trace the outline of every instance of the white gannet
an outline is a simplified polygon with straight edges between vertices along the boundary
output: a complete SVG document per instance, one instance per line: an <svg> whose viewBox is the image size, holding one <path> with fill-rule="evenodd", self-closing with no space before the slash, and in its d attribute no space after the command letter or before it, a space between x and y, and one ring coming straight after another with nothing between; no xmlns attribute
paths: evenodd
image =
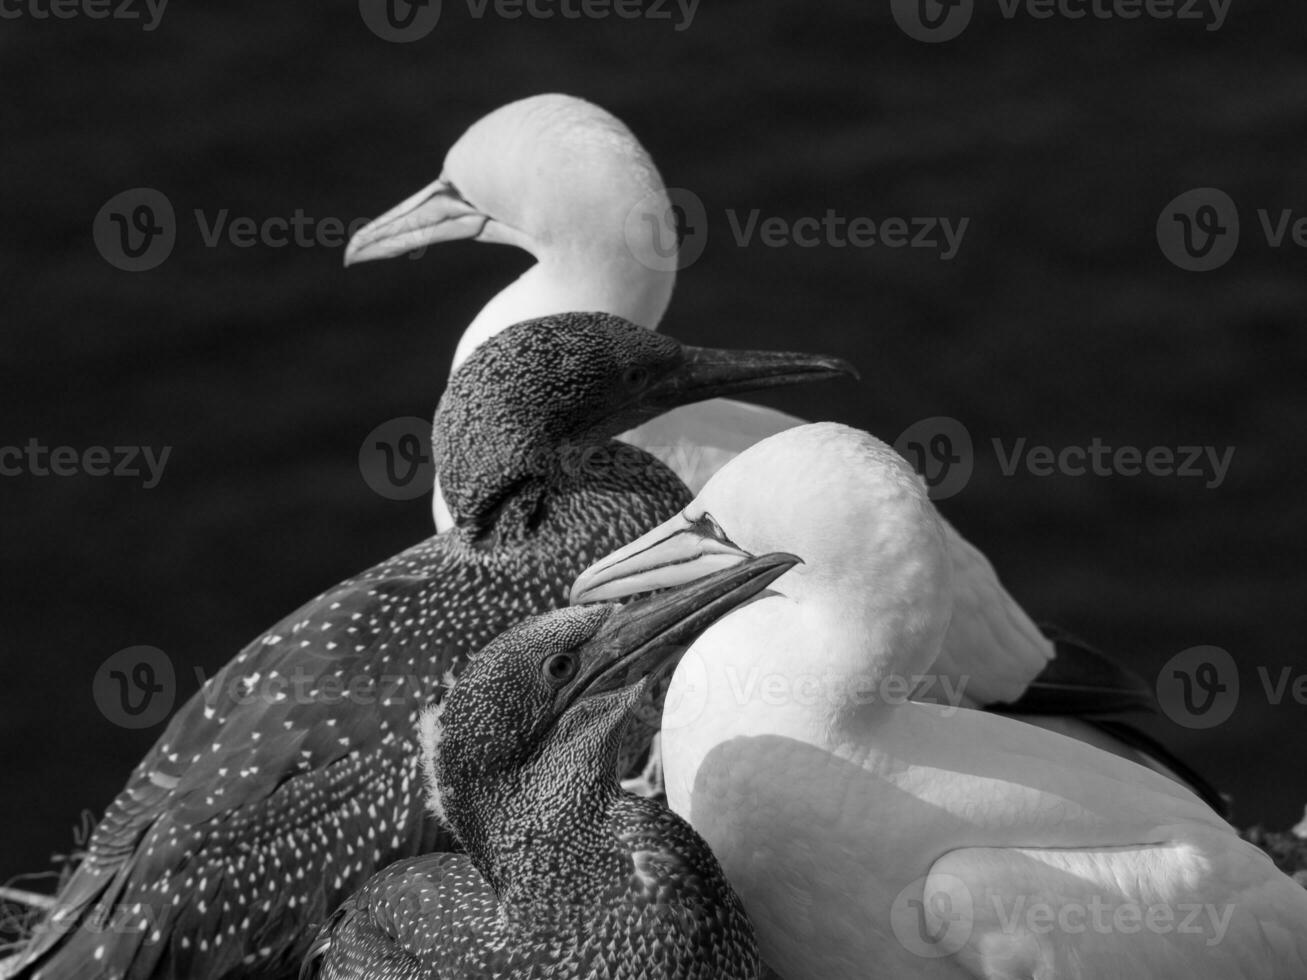
<svg viewBox="0 0 1307 980"><path fill-rule="evenodd" d="M357 231L346 248L345 265L392 257L435 243L466 239L512 245L529 252L537 262L492 298L468 326L458 345L451 370L456 370L476 346L506 327L521 320L574 311L607 312L656 330L671 298L676 276L676 228L670 198L650 155L620 120L596 105L570 95L543 94L506 104L475 122L448 151L438 179ZM721 464L763 437L801 423L799 419L771 409L725 398L671 411L621 437L665 461L695 493ZM437 495L435 509L437 528L443 530L450 520Z"/></svg>
<svg viewBox="0 0 1307 980"><path fill-rule="evenodd" d="M451 146L438 179L356 232L347 247L346 264L396 256L430 244L466 238L518 246L538 261L487 303L461 337L452 366L456 370L476 346L515 321L584 309L607 312L656 330L668 305L677 272L664 247L673 227L667 190L650 156L623 122L601 108L571 95L545 94L511 102L478 120ZM1006 703L1041 716L1038 722L1154 766L1158 748L1151 757L1076 716L1124 707L1147 707L1148 695L1137 692L1143 683L1076 644L1053 645L1003 587L987 558L945 523L953 569L955 621L940 656L940 671L970 678L961 695L971 705ZM800 419L760 406L719 398L671 411L620 436L662 460L697 494L708 478L735 455L769 435L803 423ZM432 506L438 531L452 525L437 476ZM1167 757L1160 768L1170 774L1179 764Z"/></svg>
<svg viewBox="0 0 1307 980"><path fill-rule="evenodd" d="M1156 772L1083 743L999 715L906 699L916 677L932 673L949 624L953 594L949 538L918 476L891 448L863 432L826 422L767 438L722 469L682 514L596 564L576 581L572 601L606 599L676 584L781 547L805 558L773 586L784 597L742 609L705 632L682 661L668 688L662 738L668 801L712 846L755 923L764 959L787 980L885 977L1283 979L1307 976L1307 894L1189 790Z"/></svg>

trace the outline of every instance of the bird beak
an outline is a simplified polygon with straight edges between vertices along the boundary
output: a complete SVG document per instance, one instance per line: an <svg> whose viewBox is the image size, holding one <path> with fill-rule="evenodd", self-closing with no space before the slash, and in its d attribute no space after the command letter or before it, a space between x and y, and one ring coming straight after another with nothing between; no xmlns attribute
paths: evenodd
<svg viewBox="0 0 1307 980"><path fill-rule="evenodd" d="M755 597L774 581L801 560L796 556L782 552L746 559L732 567L676 590L634 600L614 610L584 647L585 664L566 695L569 702L626 688L664 668L673 667L697 636L722 617Z"/></svg>
<svg viewBox="0 0 1307 980"><path fill-rule="evenodd" d="M490 218L467 202L448 180L439 179L369 223L353 235L346 248L344 265L393 257L432 244L479 236Z"/></svg>
<svg viewBox="0 0 1307 980"><path fill-rule="evenodd" d="M681 586L722 570L738 566L754 556L730 540L708 514L692 521L682 512L637 539L611 553L582 572L573 583L570 595L571 604L616 600L640 593Z"/></svg>
<svg viewBox="0 0 1307 980"><path fill-rule="evenodd" d="M663 411L702 400L773 387L845 377L858 378L858 371L848 362L838 357L792 352L732 350L685 346L683 362L678 368L649 386L640 399L641 405Z"/></svg>

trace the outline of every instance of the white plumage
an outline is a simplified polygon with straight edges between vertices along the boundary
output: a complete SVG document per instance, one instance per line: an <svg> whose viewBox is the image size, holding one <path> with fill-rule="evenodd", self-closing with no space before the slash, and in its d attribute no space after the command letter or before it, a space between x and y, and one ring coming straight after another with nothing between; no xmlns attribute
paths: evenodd
<svg viewBox="0 0 1307 980"><path fill-rule="evenodd" d="M742 454L716 475L683 514L589 569L574 586L574 599L621 566L654 568L670 560L718 568L735 548L759 553L784 547L806 560L774 585L784 598L740 609L701 636L679 667L668 692L662 745L669 802L709 841L755 921L764 958L788 980L885 977L1080 978L1283 978L1307 976L1307 894L1188 790L1140 765L1009 718L906 698L912 680L938 667L942 643L957 625L954 541L909 465L874 437L840 425L818 423L775 435ZM686 524L717 529L711 535L687 535Z"/></svg>

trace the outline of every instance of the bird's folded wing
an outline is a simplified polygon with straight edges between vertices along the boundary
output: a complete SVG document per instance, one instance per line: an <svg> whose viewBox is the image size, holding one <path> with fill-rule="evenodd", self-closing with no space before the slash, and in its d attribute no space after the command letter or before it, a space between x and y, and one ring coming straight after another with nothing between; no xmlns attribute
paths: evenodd
<svg viewBox="0 0 1307 980"><path fill-rule="evenodd" d="M960 687L964 706L982 706L997 702L1010 702L1019 698L1054 655L1053 645L1005 589L987 558L941 518L951 559L954 600L952 616L943 644L931 671L940 678L947 678Z"/></svg>
<svg viewBox="0 0 1307 980"><path fill-rule="evenodd" d="M465 854L435 853L396 862L373 877L332 915L311 946L300 975L302 980L314 978L384 976L398 980L497 975L501 966L494 951L504 945L495 939L498 906L493 892Z"/></svg>
<svg viewBox="0 0 1307 980"><path fill-rule="evenodd" d="M1040 629L1054 646L1055 655L1012 703L987 705L992 709L1031 715L1107 716L1127 712L1157 713L1157 704L1151 688L1141 676L1118 661L1101 653L1082 640L1054 627L1045 626Z"/></svg>
<svg viewBox="0 0 1307 980"><path fill-rule="evenodd" d="M146 937L186 915L205 915L204 892L222 887L220 875L206 875L197 852L214 834L241 835L240 847L253 854L271 842L266 837L295 831L276 815L283 810L327 817L331 807L349 802L341 762L353 753L356 768L387 747L403 729L415 691L416 677L381 677L375 667L375 645L400 639L360 628L394 592L408 588L408 580L398 577L345 582L309 603L260 637L213 677L175 715L93 832L85 858L58 896L50 918L36 931L23 956L31 963L67 938L69 930L92 913L104 935L95 942L134 957ZM132 909L140 903L171 899L155 893L165 880L185 880L189 870L193 879L185 902L167 910L150 908L137 920ZM271 889L282 868L261 868ZM130 916L144 925L129 932L120 926ZM87 965L71 957L74 973ZM413 828L395 828L396 835L408 835Z"/></svg>
<svg viewBox="0 0 1307 980"><path fill-rule="evenodd" d="M920 944L925 957L951 957L975 978L1056 977L1072 980L1106 977L1203 978L1230 980L1307 976L1307 891L1278 872L1254 847L1232 836L1189 827L1168 841L1103 848L965 848L950 852L935 862L925 879L921 896L899 905L894 929L907 944Z"/></svg>

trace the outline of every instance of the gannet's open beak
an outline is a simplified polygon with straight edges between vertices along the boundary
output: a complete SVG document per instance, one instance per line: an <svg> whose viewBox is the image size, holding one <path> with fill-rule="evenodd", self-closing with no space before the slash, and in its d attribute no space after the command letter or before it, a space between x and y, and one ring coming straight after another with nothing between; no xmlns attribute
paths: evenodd
<svg viewBox="0 0 1307 980"><path fill-rule="evenodd" d="M754 598L801 559L786 553L772 553L739 561L732 567L674 590L635 600L614 610L581 650L582 666L564 694L569 702L621 689L674 665L699 634L728 613Z"/></svg>
<svg viewBox="0 0 1307 980"><path fill-rule="evenodd" d="M451 183L443 179L439 179L367 224L352 236L346 248L344 266L361 262L392 257L432 244L479 236L491 218L466 201Z"/></svg>
<svg viewBox="0 0 1307 980"><path fill-rule="evenodd" d="M706 513L693 521L681 513L590 566L579 575L571 589L570 600L572 604L599 601L612 601L640 593L682 586L726 569L739 567L755 558L728 538L714 519Z"/></svg>

